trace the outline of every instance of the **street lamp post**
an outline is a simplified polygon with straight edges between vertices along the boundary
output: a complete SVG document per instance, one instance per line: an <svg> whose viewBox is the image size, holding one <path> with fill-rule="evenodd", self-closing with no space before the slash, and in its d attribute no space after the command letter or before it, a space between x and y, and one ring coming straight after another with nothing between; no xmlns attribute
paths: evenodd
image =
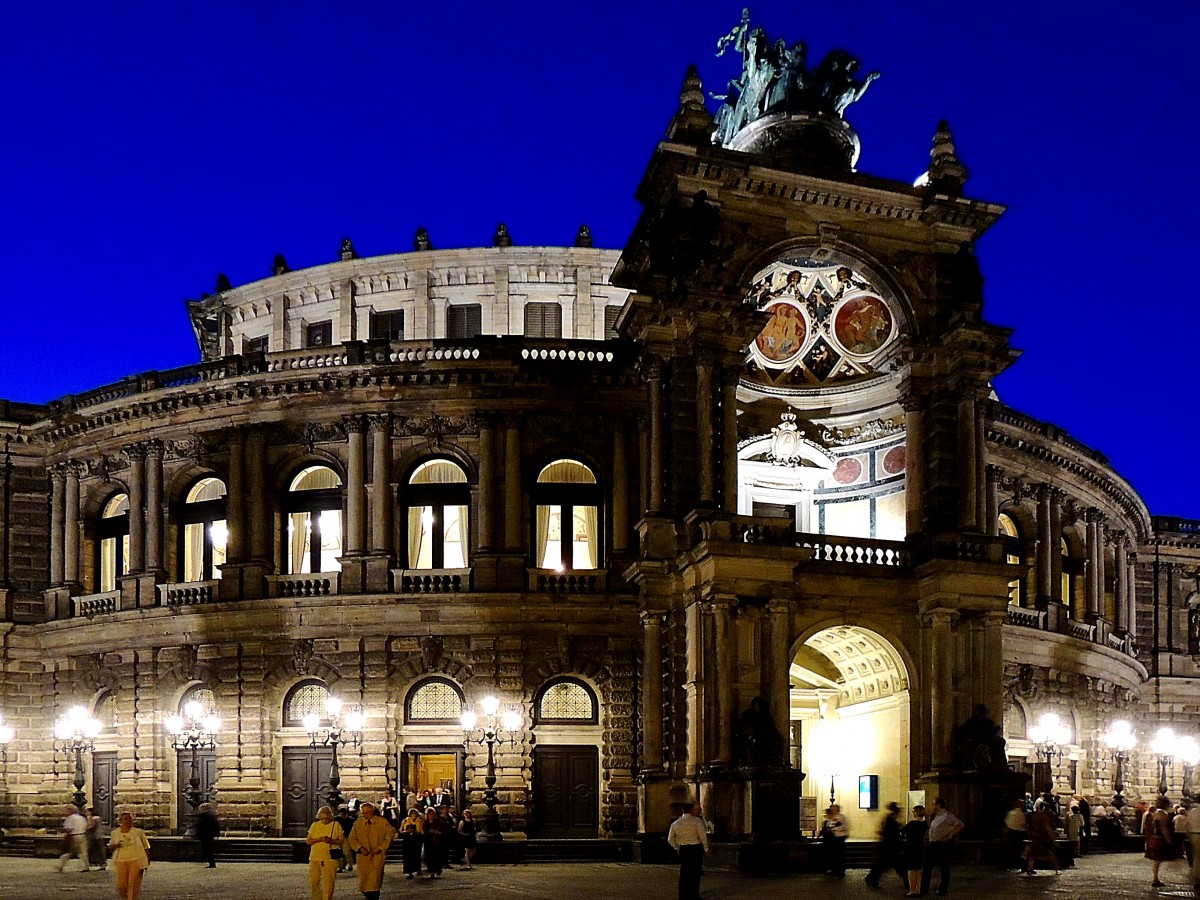
<svg viewBox="0 0 1200 900"><path fill-rule="evenodd" d="M309 734L311 747L324 746L330 748L332 756L326 799L327 803L335 813L342 802L338 756L339 749L345 745L358 746L365 723L365 715L360 709L350 709L342 719L343 702L339 699L331 696L325 701L329 725L323 725L321 717L315 713L306 714L303 718L303 726Z"/></svg>
<svg viewBox="0 0 1200 900"><path fill-rule="evenodd" d="M103 729L101 723L90 715L83 706L74 706L69 709L64 716L57 721L54 727L54 754L61 753L66 756L74 755L74 777L73 782L75 790L72 796L72 804L81 810L86 807L87 799L83 789L86 781L83 764L83 754L94 749L95 739Z"/></svg>
<svg viewBox="0 0 1200 900"><path fill-rule="evenodd" d="M1038 721L1029 731L1029 738L1035 745L1035 752L1040 756L1044 756L1048 769L1049 783L1046 789L1052 794L1054 780L1053 763L1056 758L1061 762L1065 745L1069 742L1071 734L1069 729L1056 713L1046 712L1039 717Z"/></svg>
<svg viewBox="0 0 1200 900"><path fill-rule="evenodd" d="M1187 800L1192 801L1196 799L1193 782L1194 770L1196 766L1200 761L1200 744L1194 736L1187 736L1180 739L1178 746L1178 754L1183 764L1183 778L1182 795Z"/></svg>
<svg viewBox="0 0 1200 900"><path fill-rule="evenodd" d="M1169 772L1178 749L1178 740L1173 729L1166 727L1160 727L1151 743L1151 750L1156 756L1159 769L1159 782L1158 787L1160 796L1164 798L1168 796L1169 786Z"/></svg>
<svg viewBox="0 0 1200 900"><path fill-rule="evenodd" d="M1111 805L1118 810L1122 809L1126 802L1122 792L1124 788L1125 766L1129 763L1131 751L1136 747L1137 739L1129 723L1124 720L1115 720L1103 736L1103 741L1112 753L1116 764L1116 771L1114 781L1114 797Z"/></svg>
<svg viewBox="0 0 1200 900"><path fill-rule="evenodd" d="M184 705L183 715L169 716L165 724L167 731L172 737L172 747L177 751L190 750L190 777L184 792L184 797L192 813L185 833L194 833L196 812L202 800L197 755L198 750L215 749L215 736L220 727L220 718L214 714L206 715L202 704L193 700Z"/></svg>
<svg viewBox="0 0 1200 900"><path fill-rule="evenodd" d="M495 748L498 743L506 743L511 746L515 744L515 734L521 728L522 720L520 714L511 708L499 713L500 702L494 695L488 695L480 701L483 712L482 720L471 710L462 712L461 721L464 732L464 744L474 743L487 746L487 765L485 783L484 801L487 807L482 830L477 839L484 842L494 842L502 840L499 817L496 809L498 798L496 790ZM479 736L473 735L478 730Z"/></svg>

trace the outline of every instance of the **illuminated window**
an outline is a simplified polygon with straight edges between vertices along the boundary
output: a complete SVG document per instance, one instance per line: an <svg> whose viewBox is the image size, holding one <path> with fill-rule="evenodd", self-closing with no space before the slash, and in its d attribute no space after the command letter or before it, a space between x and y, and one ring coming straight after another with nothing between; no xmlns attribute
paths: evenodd
<svg viewBox="0 0 1200 900"><path fill-rule="evenodd" d="M423 681L414 687L408 694L405 712L405 720L409 723L459 723L463 708L463 697L457 686L446 679L435 678Z"/></svg>
<svg viewBox="0 0 1200 900"><path fill-rule="evenodd" d="M180 700L178 708L180 714L184 715L188 703L195 702L200 705L202 712L202 717L217 716L217 709L215 693L212 689L204 685L195 685L184 692Z"/></svg>
<svg viewBox="0 0 1200 900"><path fill-rule="evenodd" d="M1019 549L1020 533L1014 520L1007 514L1001 513L998 518L999 531L1003 535L1013 539L1010 549ZM1023 582L1021 577L1008 582L1008 595L1010 605L1022 606L1022 588ZM1005 560L1008 564L1017 565L1021 564L1022 560L1019 552L1006 552Z"/></svg>
<svg viewBox="0 0 1200 900"><path fill-rule="evenodd" d="M469 566L469 486L466 474L458 464L443 458L422 462L410 475L405 495L408 561L409 569L460 569Z"/></svg>
<svg viewBox="0 0 1200 900"><path fill-rule="evenodd" d="M561 458L544 467L540 473L533 491L535 506L534 529L535 567L560 571L597 569L600 558L600 524L601 494L593 472L581 462Z"/></svg>
<svg viewBox="0 0 1200 900"><path fill-rule="evenodd" d="M127 494L119 493L110 498L104 505L97 528L98 562L98 591L105 592L116 590L118 577L128 574L130 549L129 539L129 502Z"/></svg>
<svg viewBox="0 0 1200 900"><path fill-rule="evenodd" d="M563 679L552 682L544 688L537 702L536 711L538 724L553 723L596 724L598 720L596 699L590 688L581 682L571 679Z"/></svg>
<svg viewBox="0 0 1200 900"><path fill-rule="evenodd" d="M196 482L187 493L180 515L182 550L180 556L182 563L181 582L203 581L221 578L221 566L226 562L227 526L225 515L225 485L219 478L205 477Z"/></svg>
<svg viewBox="0 0 1200 900"><path fill-rule="evenodd" d="M298 683L288 693L284 701L284 725L289 726L301 726L305 716L311 713L317 715L323 723L327 724L329 720L327 704L330 696L329 688L323 683L312 679Z"/></svg>
<svg viewBox="0 0 1200 900"><path fill-rule="evenodd" d="M287 526L287 573L292 574L341 571L339 559L342 549L341 480L334 471L324 466L310 466L300 471L292 480L286 500Z"/></svg>

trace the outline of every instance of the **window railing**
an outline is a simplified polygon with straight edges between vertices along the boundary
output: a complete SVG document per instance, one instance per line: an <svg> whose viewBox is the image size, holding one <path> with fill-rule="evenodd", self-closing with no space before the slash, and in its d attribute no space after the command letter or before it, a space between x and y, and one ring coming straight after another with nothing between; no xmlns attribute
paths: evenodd
<svg viewBox="0 0 1200 900"><path fill-rule="evenodd" d="M215 580L158 585L159 604L174 608L212 603L218 599L219 581Z"/></svg>
<svg viewBox="0 0 1200 900"><path fill-rule="evenodd" d="M80 596L73 598L75 617L91 617L97 615L117 612L120 606L121 591L117 590Z"/></svg>
<svg viewBox="0 0 1200 900"><path fill-rule="evenodd" d="M602 593L607 590L607 570L602 569L560 572L556 570L540 569L529 569L529 590L538 592L558 594L583 594Z"/></svg>
<svg viewBox="0 0 1200 900"><path fill-rule="evenodd" d="M796 546L814 551L814 560L825 562L837 562L861 565L874 565L902 567L911 565L911 553L903 542L883 541L879 540L803 534L797 535Z"/></svg>
<svg viewBox="0 0 1200 900"><path fill-rule="evenodd" d="M280 575L267 576L269 596L273 598L299 598L337 595L339 591L340 572L321 572L323 573Z"/></svg>
<svg viewBox="0 0 1200 900"><path fill-rule="evenodd" d="M394 592L402 594L454 593L471 590L471 568L464 569L392 569Z"/></svg>

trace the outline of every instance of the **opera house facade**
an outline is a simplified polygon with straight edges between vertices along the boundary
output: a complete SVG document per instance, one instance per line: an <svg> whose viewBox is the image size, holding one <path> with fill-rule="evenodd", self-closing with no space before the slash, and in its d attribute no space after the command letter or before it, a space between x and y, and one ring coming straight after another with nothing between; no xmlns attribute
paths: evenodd
<svg viewBox="0 0 1200 900"><path fill-rule="evenodd" d="M1109 801L1115 791L1111 723L1126 720L1136 735L1121 785L1128 801L1192 790L1186 742L1166 760L1149 745L1158 728L1200 732L1200 523L1154 517L1102 454L1000 402L990 381L1017 359L1008 330L984 320L983 282L972 250L1003 209L964 194L967 173L945 126L935 134L929 172L913 186L854 171L857 142L839 103L724 108L714 122L693 73L637 192L643 212L624 250L596 249L583 228L571 247L517 246L502 226L489 247L437 250L420 231L410 252L359 259L348 240L331 263L291 272L280 258L271 277L188 302L201 360L180 370L148 372L43 405L0 402L0 715L11 732L0 767L0 823L52 826L81 766L84 796L105 814L128 807L153 830L180 830L197 798L215 799L226 827L267 835L301 834L329 793L334 734L341 795L377 798L387 786L444 787L482 813L492 753L496 812L506 835L597 838L661 833L684 798L700 798L722 837L811 831L832 797L864 836L884 802L944 794L981 835L989 828L987 785L1044 786ZM177 715L219 716L207 740L187 745ZM65 716L89 716L82 752ZM1053 735L1038 724L1047 711L1059 717Z"/></svg>

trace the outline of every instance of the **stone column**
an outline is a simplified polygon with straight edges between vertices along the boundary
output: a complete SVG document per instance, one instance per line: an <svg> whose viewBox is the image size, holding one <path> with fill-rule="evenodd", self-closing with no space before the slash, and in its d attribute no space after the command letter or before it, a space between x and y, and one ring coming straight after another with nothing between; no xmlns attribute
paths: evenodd
<svg viewBox="0 0 1200 900"><path fill-rule="evenodd" d="M789 623L790 601L775 599L767 603L765 620L768 624L768 634L763 636L763 643L766 666L764 685L768 707L779 733L784 739L786 748L790 733L790 632Z"/></svg>
<svg viewBox="0 0 1200 900"><path fill-rule="evenodd" d="M226 512L227 532L227 560L232 563L244 562L247 551L246 504L246 441L244 432L238 427L229 432L228 443L229 458L227 476Z"/></svg>
<svg viewBox="0 0 1200 900"><path fill-rule="evenodd" d="M1104 579L1103 564L1103 516L1099 510L1089 509L1086 514L1087 558L1086 603L1086 621L1093 622L1101 615Z"/></svg>
<svg viewBox="0 0 1200 900"><path fill-rule="evenodd" d="M494 505L496 493L495 422L493 414L479 414L479 497L477 518L479 547L482 552L491 552L495 546L495 512Z"/></svg>
<svg viewBox="0 0 1200 900"><path fill-rule="evenodd" d="M976 530L990 534L987 522L987 482L985 409L982 401L977 399L974 404L974 427L973 431L974 447L973 451L975 467L974 477Z"/></svg>
<svg viewBox="0 0 1200 900"><path fill-rule="evenodd" d="M919 400L910 397L905 402L906 460L905 482L906 528L908 536L923 532L924 528L924 517L923 498L925 487L926 462L924 456L924 414Z"/></svg>
<svg viewBox="0 0 1200 900"><path fill-rule="evenodd" d="M390 556L392 552L392 523L393 497L391 487L391 467L392 443L390 414L368 416L371 435L372 456L371 528L370 549L373 554Z"/></svg>
<svg viewBox="0 0 1200 900"><path fill-rule="evenodd" d="M1036 582L1037 586L1037 603L1042 606L1053 597L1051 553L1057 552L1057 548L1052 546L1051 521L1051 508L1053 501L1052 490L1047 484L1038 485L1037 502Z"/></svg>
<svg viewBox="0 0 1200 900"><path fill-rule="evenodd" d="M663 511L665 494L664 449L664 431L666 424L663 420L664 413L663 390L663 371L662 362L652 360L646 367L646 376L648 394L649 428L649 458L650 482L649 513L659 513Z"/></svg>
<svg viewBox="0 0 1200 900"><path fill-rule="evenodd" d="M629 489L628 476L627 431L625 419L619 416L613 423L612 529L612 551L617 554L624 554L628 549L630 528L629 517Z"/></svg>
<svg viewBox="0 0 1200 900"><path fill-rule="evenodd" d="M59 586L64 582L65 486L66 465L59 464L50 467L51 497L50 560L50 586Z"/></svg>
<svg viewBox="0 0 1200 900"><path fill-rule="evenodd" d="M983 644L981 650L979 695L994 719L998 721L1003 719L1004 687L1003 627L1008 621L1008 614L1006 610L992 610L982 614L984 625L982 637Z"/></svg>
<svg viewBox="0 0 1200 900"><path fill-rule="evenodd" d="M959 518L959 526L968 530L978 530L976 508L978 495L977 490L976 467L977 453L975 403L973 399L960 399L958 404L957 427L957 449L960 497Z"/></svg>
<svg viewBox="0 0 1200 900"><path fill-rule="evenodd" d="M714 366L711 354L702 353L697 356L696 420L699 490L699 501L701 505L711 505L715 499L715 483L714 468L715 464L714 401Z"/></svg>
<svg viewBox="0 0 1200 900"><path fill-rule="evenodd" d="M730 372L721 387L722 435L722 457L724 469L723 490L723 510L731 515L737 514L738 504L739 476L737 454L738 437L736 393L740 369L735 372Z"/></svg>
<svg viewBox="0 0 1200 900"><path fill-rule="evenodd" d="M1054 599L1067 604L1071 598L1062 596L1062 555L1061 551L1062 533L1062 508L1060 504L1060 492L1051 488L1050 519L1049 550L1051 571L1050 596Z"/></svg>
<svg viewBox="0 0 1200 900"><path fill-rule="evenodd" d="M643 645L642 686L642 767L646 770L660 770L663 765L663 691L662 636L663 613L644 611L641 615Z"/></svg>
<svg viewBox="0 0 1200 900"><path fill-rule="evenodd" d="M929 612L925 618L932 679L929 691L931 733L931 761L935 769L949 769L953 763L953 745L952 736L955 725L954 697L951 688L953 681L954 634L952 625L958 614L951 610L937 609Z"/></svg>
<svg viewBox="0 0 1200 900"><path fill-rule="evenodd" d="M984 532L990 536L996 536L1000 533L998 519L999 513L998 486L1001 471L998 466L988 465L986 469L986 506L984 514Z"/></svg>
<svg viewBox="0 0 1200 900"><path fill-rule="evenodd" d="M72 460L65 465L65 491L63 521L63 580L68 584L77 585L80 581L80 464Z"/></svg>
<svg viewBox="0 0 1200 900"><path fill-rule="evenodd" d="M165 572L164 547L163 472L163 443L157 439L146 442L146 530L145 571L161 575Z"/></svg>
<svg viewBox="0 0 1200 900"><path fill-rule="evenodd" d="M733 765L732 738L734 716L734 679L736 659L733 631L733 616L737 598L723 595L711 598L714 646L714 664L710 671L713 677L707 680L711 683L715 682L715 702L712 708L715 720L713 724L716 734L715 761L727 767Z"/></svg>
<svg viewBox="0 0 1200 900"><path fill-rule="evenodd" d="M272 559L270 518L271 514L267 496L266 477L266 436L261 429L254 429L249 432L246 444L249 534L249 553L254 560L270 565Z"/></svg>
<svg viewBox="0 0 1200 900"><path fill-rule="evenodd" d="M144 473L146 454L145 444L133 444L124 448L130 463L128 483L129 491L129 538L130 556L128 567L130 574L141 574L145 567L145 530L146 516L144 482Z"/></svg>
<svg viewBox="0 0 1200 900"><path fill-rule="evenodd" d="M1114 628L1119 633L1123 633L1129 630L1130 625L1127 615L1126 601L1127 585L1126 581L1127 577L1126 572L1127 567L1125 535L1123 531L1109 532L1113 547L1115 571L1114 584Z"/></svg>
<svg viewBox="0 0 1200 900"><path fill-rule="evenodd" d="M505 462L505 549L511 552L518 552L522 545L521 479L520 425L518 419L509 420L506 431Z"/></svg>
<svg viewBox="0 0 1200 900"><path fill-rule="evenodd" d="M364 476L365 464L365 436L366 424L363 416L350 416L344 418L348 439L346 543L343 555L351 556L362 555L365 543L365 480Z"/></svg>
<svg viewBox="0 0 1200 900"><path fill-rule="evenodd" d="M1126 543L1126 570L1125 613L1127 630L1132 635L1136 633L1136 554L1131 552L1131 544Z"/></svg>

